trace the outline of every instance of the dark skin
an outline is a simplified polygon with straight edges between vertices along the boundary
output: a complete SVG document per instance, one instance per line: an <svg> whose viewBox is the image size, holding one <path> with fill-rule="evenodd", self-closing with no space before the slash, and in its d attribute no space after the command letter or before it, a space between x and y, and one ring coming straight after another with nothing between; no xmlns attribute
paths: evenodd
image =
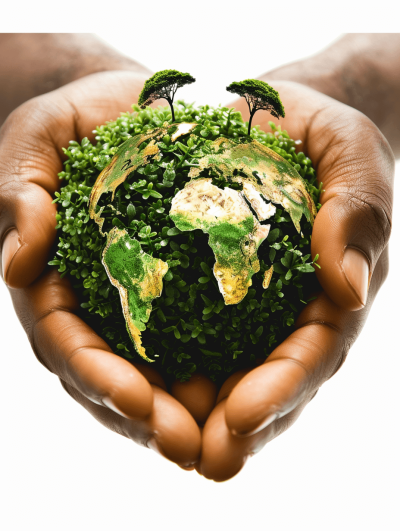
<svg viewBox="0 0 400 531"><path fill-rule="evenodd" d="M9 288L17 314L23 324L38 359L57 376L68 393L106 427L160 453L183 468L195 468L207 478L219 481L229 479L241 469L247 458L289 427L325 381L338 370L362 327L375 297L387 274L388 266L386 244L390 234L394 159L389 143L371 120L356 110L303 85L279 80L279 71L262 77L280 93L288 117L279 121L292 137L303 141L302 150L313 160L325 190L321 200L323 206L315 222L312 241L312 254L319 253L322 269L316 272L323 289L299 317L295 331L259 367L234 374L223 384L215 401L216 389L210 382L205 386L175 384L169 391L160 375L149 365L135 366L113 354L108 345L76 315L78 302L69 282L46 265L55 237L55 207L51 199L60 185L57 174L62 168L63 148L72 139L93 138L92 130L97 125L113 119L135 102L149 73L134 61L114 57L108 65L93 61L91 65L107 71L114 65L123 71L85 75L83 65L71 67L77 80L42 96L29 100L9 115L0 132L0 231L2 274ZM254 123L268 130L269 114L261 111L254 116ZM2 105L3 116L27 95L25 87L22 94L16 94L12 103ZM248 111L244 99L234 104L246 118ZM24 54L24 36L16 36L14 44ZM92 41L89 57L95 57L96 47ZM389 139L396 149L396 137L394 133ZM98 53L104 59L102 43ZM200 402L205 405L201 412L197 409Z"/></svg>
<svg viewBox="0 0 400 531"><path fill-rule="evenodd" d="M309 58L279 68L264 74L259 78L265 81L283 80L292 81L303 84L335 99L360 111L373 121L388 140L397 159L400 155L400 130L398 126L400 114L400 101L398 96L400 85L400 33L388 34L350 34L346 35L325 50Z"/></svg>
<svg viewBox="0 0 400 531"><path fill-rule="evenodd" d="M0 111L0 126L4 121L10 112L29 99L56 89L72 81L93 73L112 70L127 70L145 74L148 78L152 73L146 67L123 55L93 35L89 34L0 34L0 84L1 90Z"/></svg>

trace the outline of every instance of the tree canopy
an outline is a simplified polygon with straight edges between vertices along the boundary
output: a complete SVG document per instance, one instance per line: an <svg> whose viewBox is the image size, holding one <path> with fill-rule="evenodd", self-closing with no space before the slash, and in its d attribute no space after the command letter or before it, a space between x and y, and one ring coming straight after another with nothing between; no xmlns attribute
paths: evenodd
<svg viewBox="0 0 400 531"><path fill-rule="evenodd" d="M159 99L166 99L170 105L172 116L172 121L175 121L173 102L177 89L185 85L195 82L195 79L188 73L183 73L176 70L163 70L156 73L145 82L143 89L139 96L138 104L142 109Z"/></svg>
<svg viewBox="0 0 400 531"><path fill-rule="evenodd" d="M253 79L249 79L239 82L232 82L226 89L230 92L245 98L248 105L250 113L248 132L250 136L251 125L252 119L255 113L259 110L267 110L274 116L277 118L285 116L285 111L279 96L278 92L265 82Z"/></svg>

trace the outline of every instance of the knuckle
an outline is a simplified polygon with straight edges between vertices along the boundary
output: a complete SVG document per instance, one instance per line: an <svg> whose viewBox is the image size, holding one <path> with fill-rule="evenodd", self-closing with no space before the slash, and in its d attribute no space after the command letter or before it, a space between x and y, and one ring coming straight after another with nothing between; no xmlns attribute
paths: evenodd
<svg viewBox="0 0 400 531"><path fill-rule="evenodd" d="M1 128L0 138L0 142L6 138L20 130L19 133L29 131L31 125L32 119L38 111L37 100L40 98L36 97L26 101L14 109L6 118ZM34 119L35 125L38 125L38 121Z"/></svg>
<svg viewBox="0 0 400 531"><path fill-rule="evenodd" d="M23 111L21 108L26 108L28 102L24 102L24 103L12 110L8 115L4 121L1 128L1 138L0 136L1 140L5 134L9 131L9 129L13 127L15 123L19 121L21 119Z"/></svg>
<svg viewBox="0 0 400 531"><path fill-rule="evenodd" d="M0 163L0 244L2 244L7 232L11 229L16 228L16 212L23 210L22 206L25 202L25 188L20 181L9 176L5 179L2 178L3 170L1 162Z"/></svg>
<svg viewBox="0 0 400 531"><path fill-rule="evenodd" d="M345 198L357 214L354 224L353 230L366 232L376 241L382 242L383 246L385 246L390 236L392 228L392 217L391 212L382 201L382 197L371 191L362 195L351 193L347 193Z"/></svg>
<svg viewBox="0 0 400 531"><path fill-rule="evenodd" d="M71 308L61 307L53 307L45 311L33 322L29 315L24 319L19 318L24 327L35 355L40 363L44 366L51 372L69 381L72 379L67 378L66 366L69 362L65 363L64 357L61 352L65 343L72 342L75 335L80 332L76 327L67 323L58 323L58 341L54 341L50 337L53 331L53 326L54 318L64 314L71 314Z"/></svg>
<svg viewBox="0 0 400 531"><path fill-rule="evenodd" d="M374 122L364 114L357 111L357 129L363 133L363 140L366 140L370 144L379 146L385 156L390 162L394 162L395 158L392 150L388 141L384 135Z"/></svg>
<svg viewBox="0 0 400 531"><path fill-rule="evenodd" d="M361 128L365 132L365 128L370 129L369 133L373 131L379 131L379 130L369 117L363 113L355 109L353 109L355 123L358 129Z"/></svg>
<svg viewBox="0 0 400 531"><path fill-rule="evenodd" d="M37 96L26 101L21 104L12 111L8 116L3 125L3 127L12 127L16 125L29 125L31 118L34 118L37 112L41 110L42 106L41 101L49 96L43 95L41 96ZM27 116L29 118L27 121Z"/></svg>

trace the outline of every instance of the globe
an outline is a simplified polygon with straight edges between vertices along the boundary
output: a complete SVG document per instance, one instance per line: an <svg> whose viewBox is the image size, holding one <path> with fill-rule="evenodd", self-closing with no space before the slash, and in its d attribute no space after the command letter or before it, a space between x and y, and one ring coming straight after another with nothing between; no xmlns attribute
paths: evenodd
<svg viewBox="0 0 400 531"><path fill-rule="evenodd" d="M83 277L82 307L89 310L94 327L102 336L114 343L117 335L116 352L130 359L139 358L182 380L189 379L192 372L202 370L215 380L224 373L268 355L276 344L286 336L305 300L303 274L315 271L308 251L313 221L317 212L318 191L314 186L316 176L310 160L302 154L297 154L294 141L276 127L274 133L265 133L254 127L249 137L241 116L232 109L203 107L199 109L181 102L176 124L162 121L166 114L165 108L127 113L110 126L118 127L118 145L111 147L105 143L74 145L66 152L70 154L69 162L87 149L89 153L89 176L70 181L60 195L59 225L70 228L71 208L62 197L71 197L71 188L87 187L79 215L85 214L83 228L97 242L90 257L96 256L91 274ZM58 245L65 246L65 233L74 247L84 244L85 237L65 230ZM121 124L126 124L127 134L121 136ZM64 270L77 277L70 265ZM100 137L108 125L97 129Z"/></svg>

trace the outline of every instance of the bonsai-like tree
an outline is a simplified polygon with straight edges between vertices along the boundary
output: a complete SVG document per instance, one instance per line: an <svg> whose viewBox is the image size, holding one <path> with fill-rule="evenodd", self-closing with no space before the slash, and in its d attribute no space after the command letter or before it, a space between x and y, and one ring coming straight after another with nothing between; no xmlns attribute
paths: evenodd
<svg viewBox="0 0 400 531"><path fill-rule="evenodd" d="M278 92L265 82L253 79L248 79L241 82L233 82L227 87L227 91L237 94L240 96L245 98L249 107L250 115L248 129L248 135L250 135L251 125L252 119L255 113L259 110L267 110L274 116L277 118L285 116L285 111L279 96Z"/></svg>
<svg viewBox="0 0 400 531"><path fill-rule="evenodd" d="M175 122L175 117L173 105L174 96L178 88L196 81L189 73L183 73L176 70L163 70L156 73L145 82L143 89L139 96L138 102L139 106L143 109L158 99L166 99L170 105L172 116L172 122Z"/></svg>

